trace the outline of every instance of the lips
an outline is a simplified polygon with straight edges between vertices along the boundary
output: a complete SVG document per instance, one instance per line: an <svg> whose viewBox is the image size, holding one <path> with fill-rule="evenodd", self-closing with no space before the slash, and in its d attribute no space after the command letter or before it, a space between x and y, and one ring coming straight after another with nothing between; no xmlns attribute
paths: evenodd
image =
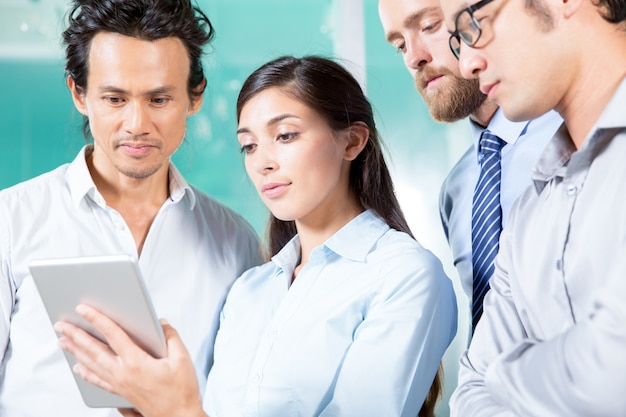
<svg viewBox="0 0 626 417"><path fill-rule="evenodd" d="M444 76L441 74L437 74L437 75L426 77L428 78L425 78L422 84L423 84L423 88L427 88L430 83Z"/></svg>
<svg viewBox="0 0 626 417"><path fill-rule="evenodd" d="M277 183L269 183L262 186L262 190L263 192L274 189L282 185L283 184Z"/></svg>
<svg viewBox="0 0 626 417"><path fill-rule="evenodd" d="M480 91L484 94L488 96L493 90L497 83L493 83L489 84L481 84L480 87Z"/></svg>
<svg viewBox="0 0 626 417"><path fill-rule="evenodd" d="M129 155L138 156L144 155L150 152L155 147L153 144L143 143L122 143L117 146Z"/></svg>
<svg viewBox="0 0 626 417"><path fill-rule="evenodd" d="M285 193L290 185L290 183L267 183L262 186L261 191L267 198L275 198L279 197Z"/></svg>
<svg viewBox="0 0 626 417"><path fill-rule="evenodd" d="M261 192L265 197L270 198L277 198L281 196L286 193L291 183L283 183L273 182L265 184L261 187Z"/></svg>

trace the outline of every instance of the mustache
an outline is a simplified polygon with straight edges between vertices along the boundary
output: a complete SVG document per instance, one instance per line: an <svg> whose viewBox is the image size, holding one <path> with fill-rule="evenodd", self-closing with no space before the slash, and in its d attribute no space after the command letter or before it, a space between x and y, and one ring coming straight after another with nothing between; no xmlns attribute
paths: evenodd
<svg viewBox="0 0 626 417"><path fill-rule="evenodd" d="M421 91L425 88L428 83L428 81L437 76L443 76L450 75L456 78L456 76L448 69L444 67L434 67L426 66L424 69L417 72L414 77L414 82L417 89Z"/></svg>
<svg viewBox="0 0 626 417"><path fill-rule="evenodd" d="M161 140L144 135L126 135L128 136L119 137L114 140L114 146L129 145L142 145L157 146L157 147L161 146Z"/></svg>

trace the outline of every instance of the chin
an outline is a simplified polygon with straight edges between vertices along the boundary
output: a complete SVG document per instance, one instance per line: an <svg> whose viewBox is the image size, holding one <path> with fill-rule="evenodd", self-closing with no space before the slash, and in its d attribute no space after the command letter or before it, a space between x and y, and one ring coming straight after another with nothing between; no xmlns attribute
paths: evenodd
<svg viewBox="0 0 626 417"><path fill-rule="evenodd" d="M551 110L540 105L535 104L528 106L519 106L517 107L500 104L501 109L508 120L515 122L521 122L531 120L539 117Z"/></svg>
<svg viewBox="0 0 626 417"><path fill-rule="evenodd" d="M271 214L277 219L281 221L287 222L289 221L293 221L297 218L292 213L288 213L284 211L280 210L272 210L270 209Z"/></svg>

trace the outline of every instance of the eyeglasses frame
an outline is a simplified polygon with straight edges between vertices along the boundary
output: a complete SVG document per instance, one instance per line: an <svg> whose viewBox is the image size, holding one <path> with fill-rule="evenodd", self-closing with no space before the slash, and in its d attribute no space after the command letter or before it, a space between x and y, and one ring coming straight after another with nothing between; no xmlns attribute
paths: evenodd
<svg viewBox="0 0 626 417"><path fill-rule="evenodd" d="M461 40L465 43L470 47L475 46L482 34L482 29L479 23L474 17L473 13L495 0L481 0L476 3L460 11L457 15L455 19L455 30L451 34L449 40L449 46L454 55L458 60L460 56L460 46ZM478 30L478 34L473 42L469 42L464 38L460 34L458 28L458 21L461 16L466 13L469 14L471 21L475 26ZM452 44L454 38L459 43L459 48L455 48Z"/></svg>

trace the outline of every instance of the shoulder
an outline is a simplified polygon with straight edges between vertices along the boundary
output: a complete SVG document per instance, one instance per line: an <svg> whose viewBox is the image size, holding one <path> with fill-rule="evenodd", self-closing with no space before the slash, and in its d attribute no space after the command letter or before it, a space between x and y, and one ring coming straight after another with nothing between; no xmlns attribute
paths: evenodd
<svg viewBox="0 0 626 417"><path fill-rule="evenodd" d="M478 172L478 166L475 148L472 144L456 163L450 171L442 184L441 191L442 196L448 194L454 195L458 193L458 191L466 189L468 183L473 183Z"/></svg>
<svg viewBox="0 0 626 417"><path fill-rule="evenodd" d="M195 197L195 204L193 210L196 214L200 216L209 223L211 230L220 231L225 234L234 233L253 234L256 238L256 233L248 221L240 214L193 186L190 186Z"/></svg>
<svg viewBox="0 0 626 417"><path fill-rule="evenodd" d="M270 297L274 294L274 287L279 276L280 269L274 262L269 261L260 265L252 267L243 272L240 277L236 279L228 294L228 298L231 304L235 300L249 300L249 303L259 303L259 298Z"/></svg>
<svg viewBox="0 0 626 417"><path fill-rule="evenodd" d="M384 234L368 257L368 263L381 265L380 266L385 275L412 276L417 279L431 281L438 281L447 277L444 272L442 264L438 258L429 250L425 248L417 241L405 233L391 229Z"/></svg>
<svg viewBox="0 0 626 417"><path fill-rule="evenodd" d="M67 170L68 164L64 164L53 170L6 188L0 191L0 205L7 209L25 207L36 205L38 201L44 201L49 195L58 193L63 189L68 189L65 174ZM43 208L39 205L38 208Z"/></svg>
<svg viewBox="0 0 626 417"><path fill-rule="evenodd" d="M439 206L440 214L445 223L449 220L456 206L462 202L469 201L471 205L471 198L478 178L479 170L476 157L475 148L472 144L451 170L441 186L439 198Z"/></svg>

